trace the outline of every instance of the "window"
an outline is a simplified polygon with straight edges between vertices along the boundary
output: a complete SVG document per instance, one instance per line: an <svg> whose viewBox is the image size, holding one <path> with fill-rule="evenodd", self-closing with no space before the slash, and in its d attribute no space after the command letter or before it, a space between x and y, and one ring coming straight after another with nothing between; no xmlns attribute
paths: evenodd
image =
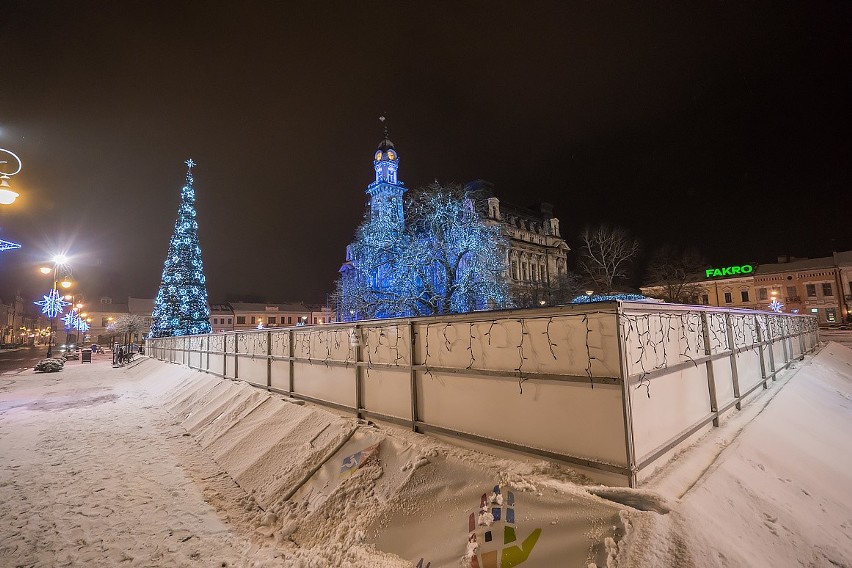
<svg viewBox="0 0 852 568"><path fill-rule="evenodd" d="M251 324L256 324L256 316L251 316L250 321Z"/></svg>
<svg viewBox="0 0 852 568"><path fill-rule="evenodd" d="M542 281L546 281L546 272L545 265L540 265L540 280Z"/></svg>
<svg viewBox="0 0 852 568"><path fill-rule="evenodd" d="M742 302L749 302L749 292L747 291L741 291L741 298Z"/></svg>
<svg viewBox="0 0 852 568"><path fill-rule="evenodd" d="M288 316L288 322L286 323L291 324L292 324L292 316ZM282 322L283 324L283 321Z"/></svg>
<svg viewBox="0 0 852 568"><path fill-rule="evenodd" d="M826 308L826 318L827 322L831 323L835 323L836 321L836 313L835 308Z"/></svg>
<svg viewBox="0 0 852 568"><path fill-rule="evenodd" d="M228 324L232 324L232 318L228 318L227 322Z"/></svg>
<svg viewBox="0 0 852 568"><path fill-rule="evenodd" d="M518 271L517 262L513 260L511 264L512 268L512 279L517 280L518 278Z"/></svg>
<svg viewBox="0 0 852 568"><path fill-rule="evenodd" d="M213 318L213 324L216 325L218 324L218 318Z"/></svg>
<svg viewBox="0 0 852 568"><path fill-rule="evenodd" d="M830 283L823 283L822 286L822 290L823 296L833 296L832 284Z"/></svg>
<svg viewBox="0 0 852 568"><path fill-rule="evenodd" d="M315 316L313 319L313 323L316 324L317 324L317 319Z"/></svg>
<svg viewBox="0 0 852 568"><path fill-rule="evenodd" d="M267 319L268 324L273 325L277 323L277 317L275 316L268 316Z"/></svg>
<svg viewBox="0 0 852 568"><path fill-rule="evenodd" d="M792 298L797 296L796 286L788 286L787 289L787 294L788 298Z"/></svg>
<svg viewBox="0 0 852 568"><path fill-rule="evenodd" d="M724 296L725 303L732 303L732 293L730 292L726 292L725 291Z"/></svg>
<svg viewBox="0 0 852 568"><path fill-rule="evenodd" d="M766 288L760 288L758 291L758 296L759 300L767 300L768 298L768 293Z"/></svg>
<svg viewBox="0 0 852 568"><path fill-rule="evenodd" d="M239 325L243 325L246 323L246 319L245 316L237 316L236 319L236 323Z"/></svg>
<svg viewBox="0 0 852 568"><path fill-rule="evenodd" d="M106 327L111 324L110 323L109 318L105 317L103 317L101 326L104 327Z"/></svg>
<svg viewBox="0 0 852 568"><path fill-rule="evenodd" d="M709 305L709 295L707 294L702 294L701 299L703 305Z"/></svg>
<svg viewBox="0 0 852 568"><path fill-rule="evenodd" d="M811 298L816 297L816 289L815 284L806 284L806 293L807 297Z"/></svg>
<svg viewBox="0 0 852 568"><path fill-rule="evenodd" d="M526 263L522 263L522 280L526 281L527 279L527 265Z"/></svg>

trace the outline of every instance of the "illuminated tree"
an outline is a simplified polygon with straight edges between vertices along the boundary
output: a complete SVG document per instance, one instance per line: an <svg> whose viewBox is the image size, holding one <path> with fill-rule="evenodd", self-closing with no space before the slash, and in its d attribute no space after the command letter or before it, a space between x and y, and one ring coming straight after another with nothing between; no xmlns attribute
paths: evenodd
<svg viewBox="0 0 852 568"><path fill-rule="evenodd" d="M396 216L371 212L359 228L354 241L348 251L348 261L343 270L337 287L339 316L345 320L458 313L484 309L506 307L508 303L508 287L504 277L506 244L498 225L490 225L477 213L473 203L459 186L443 187L436 183L425 189L409 192L404 203L404 220L401 224Z"/></svg>
<svg viewBox="0 0 852 568"><path fill-rule="evenodd" d="M194 182L191 169L195 164L191 159L186 161L187 167L186 182L181 192L181 201L173 234L171 238L152 317L150 337L160 337L207 333L210 332L208 299L198 236L198 225L196 221Z"/></svg>

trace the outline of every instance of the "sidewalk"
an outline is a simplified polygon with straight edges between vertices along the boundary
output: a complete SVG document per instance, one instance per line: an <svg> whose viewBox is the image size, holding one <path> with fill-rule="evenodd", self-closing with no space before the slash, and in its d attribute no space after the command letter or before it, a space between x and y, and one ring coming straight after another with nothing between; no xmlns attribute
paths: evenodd
<svg viewBox="0 0 852 568"><path fill-rule="evenodd" d="M257 561L269 566L284 566L273 551L260 551L248 539L237 534L213 509L211 495L203 495L193 475L207 475L221 483L220 499L227 499L234 491L233 483L224 478L214 463L200 455L196 447L165 411L152 405L144 381L112 366L108 355L90 365L70 360L62 372L42 374L30 370L11 377L0 376L0 529L0 566L54 566L242 566Z"/></svg>

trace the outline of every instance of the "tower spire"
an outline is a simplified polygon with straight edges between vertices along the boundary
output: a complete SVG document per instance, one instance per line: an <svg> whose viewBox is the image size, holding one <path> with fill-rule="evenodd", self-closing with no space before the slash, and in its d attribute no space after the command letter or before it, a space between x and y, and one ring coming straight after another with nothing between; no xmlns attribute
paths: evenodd
<svg viewBox="0 0 852 568"><path fill-rule="evenodd" d="M386 123L386 117L383 115L379 117L380 123L381 121L384 126L384 138L388 140L388 127Z"/></svg>

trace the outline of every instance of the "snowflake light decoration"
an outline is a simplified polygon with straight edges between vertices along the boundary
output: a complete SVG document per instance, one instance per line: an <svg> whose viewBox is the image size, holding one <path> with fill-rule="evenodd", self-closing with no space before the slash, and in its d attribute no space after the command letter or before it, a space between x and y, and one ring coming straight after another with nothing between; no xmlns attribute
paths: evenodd
<svg viewBox="0 0 852 568"><path fill-rule="evenodd" d="M75 310L72 310L62 318L67 330L76 329L81 332L85 332L90 329L90 325L84 320L83 320Z"/></svg>
<svg viewBox="0 0 852 568"><path fill-rule="evenodd" d="M53 318L62 313L65 306L70 305L70 303L63 300L57 289L52 289L49 294L43 296L44 300L32 302L42 307L42 313L46 314L48 317Z"/></svg>
<svg viewBox="0 0 852 568"><path fill-rule="evenodd" d="M8 250L20 249L21 245L17 243L0 239L0 252Z"/></svg>
<svg viewBox="0 0 852 568"><path fill-rule="evenodd" d="M776 299L774 297L773 299L769 305L769 309L773 311L774 312L778 313L782 311L785 305Z"/></svg>
<svg viewBox="0 0 852 568"><path fill-rule="evenodd" d="M72 329L76 327L77 320L79 319L75 311L71 310L62 318L61 318L64 323L66 329Z"/></svg>

